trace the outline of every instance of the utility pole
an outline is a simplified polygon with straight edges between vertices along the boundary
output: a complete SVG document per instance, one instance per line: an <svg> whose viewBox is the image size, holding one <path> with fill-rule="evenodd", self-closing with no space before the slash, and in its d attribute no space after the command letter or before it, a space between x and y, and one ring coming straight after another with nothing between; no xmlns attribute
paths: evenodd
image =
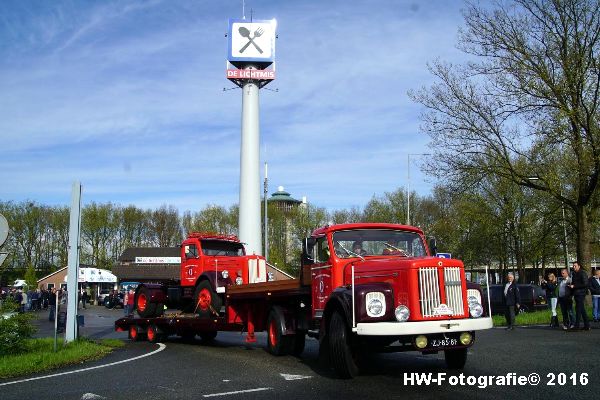
<svg viewBox="0 0 600 400"><path fill-rule="evenodd" d="M264 203L264 258L268 261L269 252L268 237L268 178L268 165L266 161L264 164L264 187L263 191Z"/></svg>
<svg viewBox="0 0 600 400"><path fill-rule="evenodd" d="M81 186L80 182L74 182L72 188L72 197L70 215L69 242L68 261L67 295L68 295L67 306L67 316L65 336L65 342L70 342L77 339L77 324L78 292L79 260L80 236L81 214ZM56 314L58 314L58 302L56 308Z"/></svg>

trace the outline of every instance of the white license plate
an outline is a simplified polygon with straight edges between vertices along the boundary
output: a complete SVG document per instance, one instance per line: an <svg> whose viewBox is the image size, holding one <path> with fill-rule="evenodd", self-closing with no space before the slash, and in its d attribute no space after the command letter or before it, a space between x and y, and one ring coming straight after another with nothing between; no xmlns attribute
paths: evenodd
<svg viewBox="0 0 600 400"><path fill-rule="evenodd" d="M432 347L439 347L454 346L458 344L458 339L452 338L448 339L432 339L431 344Z"/></svg>

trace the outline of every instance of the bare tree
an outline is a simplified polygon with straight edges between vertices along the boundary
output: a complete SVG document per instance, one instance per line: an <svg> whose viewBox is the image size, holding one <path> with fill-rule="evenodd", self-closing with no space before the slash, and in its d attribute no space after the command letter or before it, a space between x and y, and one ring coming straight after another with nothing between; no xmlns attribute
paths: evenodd
<svg viewBox="0 0 600 400"><path fill-rule="evenodd" d="M432 87L409 93L412 98L426 107L427 111L423 117L423 129L430 136L437 155L430 171L452 181L455 187L468 186L495 175L503 176L516 184L548 193L574 211L577 237L577 256L588 271L591 258L590 245L592 240L590 221L598 206L599 198L597 189L600 176L600 142L599 109L600 81L600 6L598 0L517 0L513 1L496 1L492 7L469 4L464 12L466 27L459 35L459 48L473 57L473 61L459 67L438 61L429 66L437 81Z"/></svg>

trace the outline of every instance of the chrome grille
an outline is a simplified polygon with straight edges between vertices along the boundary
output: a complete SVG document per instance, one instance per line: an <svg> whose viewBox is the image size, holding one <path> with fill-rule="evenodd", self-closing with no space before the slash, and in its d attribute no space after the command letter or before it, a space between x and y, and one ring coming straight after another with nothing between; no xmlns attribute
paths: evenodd
<svg viewBox="0 0 600 400"><path fill-rule="evenodd" d="M440 302L439 282L438 275L438 269L435 267L425 267L419 269L419 299L422 317L434 317L434 309L439 306Z"/></svg>
<svg viewBox="0 0 600 400"><path fill-rule="evenodd" d="M462 291L462 285L460 271L460 267L446 267L444 270L444 279L446 299L447 304L453 311L452 315L457 316L464 315L464 311Z"/></svg>
<svg viewBox="0 0 600 400"><path fill-rule="evenodd" d="M438 267L424 267L419 269L419 301L422 317L435 317L439 315L435 313L435 309L441 305L441 298ZM459 267L446 267L444 270L444 288L446 296L446 304L452 311L452 316L462 316L464 313L461 276Z"/></svg>

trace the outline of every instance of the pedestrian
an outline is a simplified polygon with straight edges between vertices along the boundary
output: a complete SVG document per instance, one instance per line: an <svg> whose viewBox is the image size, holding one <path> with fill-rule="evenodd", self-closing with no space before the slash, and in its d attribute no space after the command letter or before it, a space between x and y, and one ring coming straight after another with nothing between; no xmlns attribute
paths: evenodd
<svg viewBox="0 0 600 400"><path fill-rule="evenodd" d="M547 303L549 304L552 314L551 318L550 327L558 327L558 319L556 310L558 301L556 292L557 286L557 281L556 277L554 273L548 273L548 280L542 280L542 288L544 288L546 292Z"/></svg>
<svg viewBox="0 0 600 400"><path fill-rule="evenodd" d="M56 288L53 287L50 292L48 296L49 317L49 321L54 322L57 302L56 293Z"/></svg>
<svg viewBox="0 0 600 400"><path fill-rule="evenodd" d="M18 291L22 294L21 295L20 312L23 313L27 311L27 306L29 301L27 293L21 289Z"/></svg>
<svg viewBox="0 0 600 400"><path fill-rule="evenodd" d="M129 315L129 289L128 287L125 291L124 295L123 304L124 311L124 315L127 316Z"/></svg>
<svg viewBox="0 0 600 400"><path fill-rule="evenodd" d="M128 308L128 316L131 316L133 313L134 309L134 305L135 293L132 287L130 285L128 292L128 302L127 300Z"/></svg>
<svg viewBox="0 0 600 400"><path fill-rule="evenodd" d="M573 296L575 301L575 323L574 330L581 330L588 331L590 330L590 326L586 310L585 309L585 298L587 294L588 283L588 279L587 275L580 265L578 261L573 262L573 271L572 281L570 286L573 292ZM579 325L582 318L583 320L583 328L580 329Z"/></svg>
<svg viewBox="0 0 600 400"><path fill-rule="evenodd" d="M593 317L594 322L600 322L600 269L596 269L593 276L590 277L589 282L589 289L591 293L592 297Z"/></svg>
<svg viewBox="0 0 600 400"><path fill-rule="evenodd" d="M521 300L519 291L516 283L514 279L514 274L508 272L507 279L508 281L505 285L503 293L503 297L504 303L506 307L505 315L507 323L507 330L514 330L515 318L515 313L519 308Z"/></svg>
<svg viewBox="0 0 600 400"><path fill-rule="evenodd" d="M561 309L561 313L563 318L563 324L562 329L567 330L573 327L575 320L573 310L572 292L570 287L571 283L571 278L568 269L564 268L561 271L561 279L558 286L558 302Z"/></svg>
<svg viewBox="0 0 600 400"><path fill-rule="evenodd" d="M87 293L85 289L83 287L80 292L80 295L83 309L86 309L86 304L88 300L87 295Z"/></svg>

